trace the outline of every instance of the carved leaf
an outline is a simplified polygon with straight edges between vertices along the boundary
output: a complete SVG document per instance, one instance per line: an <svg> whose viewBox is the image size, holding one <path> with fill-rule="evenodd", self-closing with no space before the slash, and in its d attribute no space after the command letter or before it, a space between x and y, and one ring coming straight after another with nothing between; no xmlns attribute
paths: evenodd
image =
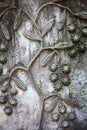
<svg viewBox="0 0 87 130"><path fill-rule="evenodd" d="M3 33L6 40L10 40L10 35L8 30L6 26L1 22L0 23L1 29Z"/></svg>
<svg viewBox="0 0 87 130"><path fill-rule="evenodd" d="M26 32L23 33L24 36L28 39L34 41L41 42L41 39L35 38L36 37L32 34L26 31Z"/></svg>
<svg viewBox="0 0 87 130"><path fill-rule="evenodd" d="M0 84L4 83L9 77L10 76L6 75L4 76L0 76Z"/></svg>
<svg viewBox="0 0 87 130"><path fill-rule="evenodd" d="M54 50L53 52L52 52L46 57L44 59L41 64L42 67L45 67L51 60L56 53Z"/></svg>
<svg viewBox="0 0 87 130"><path fill-rule="evenodd" d="M87 12L82 12L78 13L75 13L74 15L82 19L87 19Z"/></svg>
<svg viewBox="0 0 87 130"><path fill-rule="evenodd" d="M48 98L44 101L44 111L47 112L52 112L55 108L56 107L58 102L58 98L53 96Z"/></svg>
<svg viewBox="0 0 87 130"><path fill-rule="evenodd" d="M66 18L66 8L61 15L61 23L60 21L58 29L59 31L63 30L65 24Z"/></svg>
<svg viewBox="0 0 87 130"><path fill-rule="evenodd" d="M18 88L24 91L28 90L27 89L25 84L19 79L15 77L12 77L12 78L15 82Z"/></svg>
<svg viewBox="0 0 87 130"><path fill-rule="evenodd" d="M42 32L42 37L44 37L52 28L54 23L54 19L51 19L51 21L50 19L44 28L44 30Z"/></svg>
<svg viewBox="0 0 87 130"><path fill-rule="evenodd" d="M22 20L21 10L20 8L14 22L13 28L15 31L20 27Z"/></svg>

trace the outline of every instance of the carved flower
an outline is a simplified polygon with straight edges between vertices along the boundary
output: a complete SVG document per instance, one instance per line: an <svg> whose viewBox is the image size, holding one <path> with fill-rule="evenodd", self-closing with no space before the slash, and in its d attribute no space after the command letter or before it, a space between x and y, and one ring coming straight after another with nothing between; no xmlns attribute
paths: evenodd
<svg viewBox="0 0 87 130"><path fill-rule="evenodd" d="M51 73L50 78L49 78L51 82L56 82L58 79L58 74L56 73Z"/></svg>

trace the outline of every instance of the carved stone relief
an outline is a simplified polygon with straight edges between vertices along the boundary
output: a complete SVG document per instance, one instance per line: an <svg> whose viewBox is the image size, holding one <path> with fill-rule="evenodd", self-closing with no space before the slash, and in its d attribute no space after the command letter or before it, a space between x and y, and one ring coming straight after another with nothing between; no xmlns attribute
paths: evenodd
<svg viewBox="0 0 87 130"><path fill-rule="evenodd" d="M0 2L0 27L1 31L0 36L0 130L63 130L87 130L87 96L86 92L87 88L87 83L86 79L87 75L87 69L86 65L87 63L86 59L87 51L87 23L86 25L87 18L87 14L85 5L86 1L82 2L82 4L80 0L73 1L67 0L35 0L37 1L32 0L16 1L18 0L9 1L5 0ZM79 8L75 11L72 7L75 2L75 9L77 4Z"/></svg>

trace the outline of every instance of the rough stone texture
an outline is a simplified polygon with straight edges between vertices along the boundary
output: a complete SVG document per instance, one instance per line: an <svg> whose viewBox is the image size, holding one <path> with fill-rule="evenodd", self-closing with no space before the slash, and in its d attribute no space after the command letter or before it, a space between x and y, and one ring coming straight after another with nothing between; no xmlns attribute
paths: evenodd
<svg viewBox="0 0 87 130"><path fill-rule="evenodd" d="M18 88L17 88L16 84L12 81L11 80L11 85L15 87L18 91L18 95L16 97L18 101L18 106L13 108L13 114L10 116L6 116L3 111L4 107L3 105L0 105L0 130L53 130L57 130L58 126L58 122L53 122L51 119L51 114L55 112L58 112L58 104L60 101L60 99L54 96L53 96L49 98L45 101L42 100L42 97L52 93L55 90L53 86L53 83L50 82L49 77L51 73L49 70L49 64L45 67L41 67L43 59L46 57L51 53L51 50L45 50L39 55L30 68L32 73L33 77L30 77L30 71L27 72L19 70L15 73L14 72L14 76L16 76L23 81L23 82L27 87L27 91L24 92ZM67 108L67 112L73 111L73 109L76 113L77 118L71 126L66 130L86 130L87 128L87 92L86 94L87 88L87 66L86 68L87 63L86 59L87 55L87 51L85 54L80 54L73 60L69 57L68 52L69 54L69 50L64 50L60 51L57 51L58 55L52 58L53 63L54 62L58 61L58 69L55 73L59 73L61 69L61 65L66 64L68 64L67 63L71 65L71 74L70 72L71 84L68 86L63 86L62 85L63 89L57 93L63 98L67 98L71 96L72 97L77 99L81 106L83 107L79 109L70 105L65 104ZM5 40L2 34L0 34L0 38L1 40L0 42L4 42L8 44L9 48L8 52L6 54L8 58L8 62L3 66L4 72L3 70L3 75L8 74L15 65L16 64L20 62L22 64L27 67L29 62L31 62L31 61L36 54L40 48L40 44L38 42L30 40L24 37L23 33L25 30L29 32L34 34L36 38L40 38L36 29L32 23L31 19L28 19L24 13L22 16L22 21L21 25L17 31L13 31L12 28L13 25L8 25L11 32L11 41L9 41L9 42ZM54 6L50 5L43 9L38 16L36 23L39 28L41 32L46 30L46 24L49 20L54 18L55 22L52 28L43 39L42 43L44 44L44 47L57 47L58 45L62 46L63 44L65 45L69 44L68 45L72 44L70 36L70 33L68 33L67 28L68 24L72 22L73 18L72 17L68 11L65 12L66 18L66 22L63 30L61 31L58 30L62 17L64 9L62 9L59 7ZM19 7L21 7L27 11L32 19L34 20L36 16L38 10L42 5L53 1L51 0L23 0L19 1ZM14 20L17 12L13 11L13 13L6 14L2 21L9 21L6 18L10 17L11 21L7 23L12 23ZM9 2L7 0L6 3L13 5L18 5L17 0ZM78 24L85 24L85 20L77 20ZM41 91L41 95L40 96L36 88L35 87L39 89ZM64 5L70 6L69 2L66 1ZM80 1L80 5L81 4L81 0L79 0L75 2L77 3L76 4ZM13 20L11 17L14 15ZM86 43L87 41L87 37L85 42ZM55 109L52 111L53 107ZM63 5L63 2L60 3ZM75 12L79 12L79 9L78 11Z"/></svg>

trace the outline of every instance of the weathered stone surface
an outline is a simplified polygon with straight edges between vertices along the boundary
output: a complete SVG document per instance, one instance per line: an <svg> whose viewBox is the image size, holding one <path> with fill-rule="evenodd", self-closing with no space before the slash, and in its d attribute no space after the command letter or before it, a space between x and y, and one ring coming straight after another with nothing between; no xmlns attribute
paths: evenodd
<svg viewBox="0 0 87 130"><path fill-rule="evenodd" d="M7 59L4 63L0 62L0 66L1 66L3 70L0 74L0 88L7 86L8 89L6 93L0 91L0 95L5 95L7 97L8 103L4 105L0 104L0 130L56 130L60 127L67 127L67 130L87 130L87 93L86 95L87 87L87 63L86 59L87 55L87 34L86 26L87 14L86 0L83 1L79 0L74 1L66 0L61 0L54 2L51 0L21 0L17 0L9 1L5 0L0 2L0 14L8 8L8 10L0 18L0 25L4 24L0 28L1 31L0 36L0 45L4 44L9 47L3 51L0 48L0 57L6 55ZM6 106L10 106L13 112L12 115L6 116L3 110ZM11 96L16 97L18 103L16 107L9 104L9 100ZM68 119L68 115L70 112L74 112L76 116L75 120ZM56 115L55 113L60 115L58 120L52 119L52 115ZM13 93L12 95L11 90L17 91ZM11 7L9 10L9 4ZM4 60L2 58L0 61ZM65 67L68 66L68 68Z"/></svg>

